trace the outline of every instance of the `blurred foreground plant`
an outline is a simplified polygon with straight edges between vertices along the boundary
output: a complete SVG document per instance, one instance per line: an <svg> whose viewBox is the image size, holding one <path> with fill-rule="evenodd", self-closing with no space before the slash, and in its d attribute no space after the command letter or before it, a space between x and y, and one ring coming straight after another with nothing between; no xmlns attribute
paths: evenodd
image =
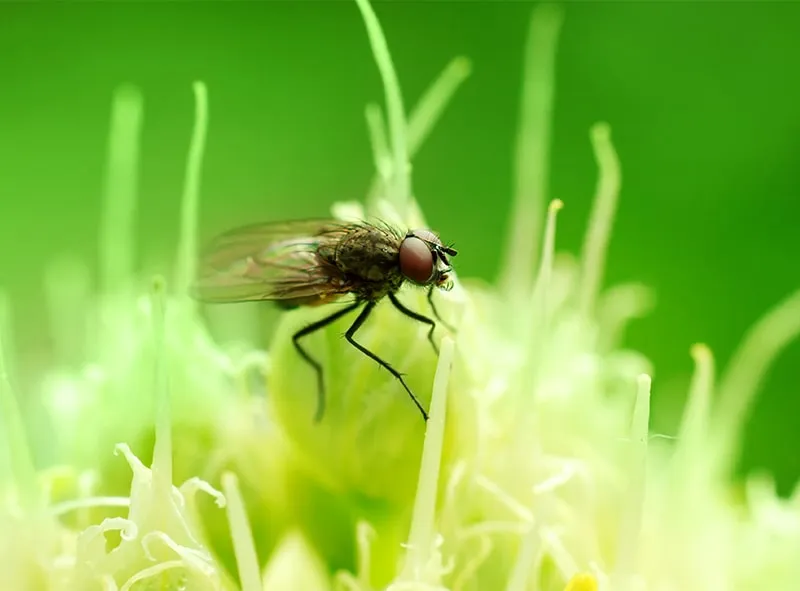
<svg viewBox="0 0 800 591"><path fill-rule="evenodd" d="M553 98L553 66L562 13L546 4L536 10L531 23L517 155L518 176L509 242L498 288L459 280L443 306L459 331L442 339L438 363L425 340L425 330L382 305L360 335L364 344L395 360L431 410L427 430L393 379L340 340L348 318L308 340L327 371L330 403L322 424L313 424L314 378L291 346L291 332L326 311L302 310L283 315L268 354L245 345L222 347L210 337L198 307L183 294L193 274L199 185L207 121L206 88L195 83L196 123L188 160L177 267L171 293L159 278L146 289L135 280L132 252L141 98L135 89L123 88L116 94L112 116L106 206L101 234L101 289L91 294L84 266L69 259L56 264L49 275L57 343L68 360L78 349L82 361L47 371L41 387L54 426L45 443L58 450L63 466L37 472L4 364L0 365L2 416L0 447L0 588L12 590L66 589L419 590L587 590L594 589L705 590L797 589L800 577L800 492L788 500L777 499L767 479L749 479L744 502L732 499L729 479L746 414L769 362L800 329L800 293L788 298L754 327L727 371L717 381L711 351L702 344L691 348L697 366L680 431L674 441L649 437L650 366L642 355L619 348L624 324L648 310L650 293L638 284L599 290L620 184L619 165L606 124L597 124L590 133L601 175L581 258L555 255L555 226L561 201L546 202L550 111ZM365 0L358 0L386 93L388 133L380 107L367 106L377 174L365 205L344 202L333 207L339 218L377 216L411 228L426 225L414 199L409 162L470 67L462 57L454 61L406 120L399 86L378 21ZM251 323L247 310L232 309L220 316L225 323ZM425 310L424 295L409 289L400 295L410 307ZM8 343L9 315L3 307L3 343ZM76 339L74 327L82 322L85 339Z"/></svg>

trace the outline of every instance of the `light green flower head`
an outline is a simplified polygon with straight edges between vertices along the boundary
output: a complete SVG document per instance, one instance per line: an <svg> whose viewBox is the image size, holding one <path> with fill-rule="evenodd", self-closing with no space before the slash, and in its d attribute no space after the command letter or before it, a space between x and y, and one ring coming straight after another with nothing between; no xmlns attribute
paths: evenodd
<svg viewBox="0 0 800 591"><path fill-rule="evenodd" d="M0 588L15 591L70 590L216 589L250 591L593 591L797 590L800 586L800 495L780 500L767 477L748 478L743 499L733 499L731 475L746 415L770 362L800 330L800 292L789 297L754 326L728 368L717 378L711 349L699 343L690 349L697 366L677 436L657 438L649 433L651 364L645 357L620 345L627 322L647 312L653 296L638 283L601 290L605 255L621 185L620 165L607 123L596 124L589 135L600 171L594 205L580 257L556 254L556 219L564 203L546 197L555 54L563 14L544 4L533 11L526 56L512 219L498 286L468 281L453 273L454 289L433 294L438 309L455 330L437 326L438 357L427 339L427 329L382 301L356 338L401 372L431 417L426 423L396 379L341 338L356 316L347 316L303 341L325 371L326 411L316 423L317 376L294 348L292 334L340 304L283 313L266 353L249 344L222 347L211 337L197 305L186 294L194 272L197 208L208 111L205 85L195 83L196 115L182 202L181 239L174 279L140 283L133 274L131 211L136 207L137 150L144 104L137 90L125 87L114 98L102 249L101 290L90 293L86 269L76 262L61 261L47 274L58 325L53 330L64 360L45 374L41 389L52 427L46 438L26 435L4 356L0 356ZM342 219L381 219L402 229L429 227L414 196L410 162L471 66L464 57L455 59L407 117L385 39L367 0L357 0L385 89L386 109L371 104L366 111L377 171L365 203L335 203L331 214ZM425 291L408 286L397 295L408 308L431 317ZM224 325L255 325L247 309L231 307L216 317ZM61 464L38 471L32 458L45 449ZM8 345L10 320L3 300L0 342Z"/></svg>

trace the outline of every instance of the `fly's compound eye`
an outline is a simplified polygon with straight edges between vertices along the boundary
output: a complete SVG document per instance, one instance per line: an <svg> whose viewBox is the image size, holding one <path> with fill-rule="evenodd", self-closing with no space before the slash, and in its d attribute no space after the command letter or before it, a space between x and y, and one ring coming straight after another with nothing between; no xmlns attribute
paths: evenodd
<svg viewBox="0 0 800 591"><path fill-rule="evenodd" d="M426 229L414 229L407 235L411 236L415 236L420 239L429 244L436 246L441 246L441 242L439 237L435 233L430 230Z"/></svg>
<svg viewBox="0 0 800 591"><path fill-rule="evenodd" d="M399 264L401 273L407 278L415 283L422 284L428 283L434 274L434 256L429 246L421 239L415 236L407 236L403 241L400 247L399 254Z"/></svg>

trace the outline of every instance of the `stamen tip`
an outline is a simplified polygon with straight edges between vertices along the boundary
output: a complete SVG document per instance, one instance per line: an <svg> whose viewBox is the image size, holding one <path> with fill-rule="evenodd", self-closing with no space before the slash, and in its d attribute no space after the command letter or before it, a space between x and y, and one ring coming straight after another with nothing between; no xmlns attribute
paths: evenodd
<svg viewBox="0 0 800 591"><path fill-rule="evenodd" d="M472 63L470 59L465 56L458 56L453 62L453 67L456 73L463 77L469 76L472 72Z"/></svg>
<svg viewBox="0 0 800 591"><path fill-rule="evenodd" d="M595 141L609 142L611 135L611 126L606 122L601 121L594 124L591 128L591 138Z"/></svg>
<svg viewBox="0 0 800 591"><path fill-rule="evenodd" d="M142 102L143 96L139 87L134 84L129 82L126 82L119 85L114 91L115 99L116 100L127 105L133 105L138 108Z"/></svg>
<svg viewBox="0 0 800 591"><path fill-rule="evenodd" d="M711 357L712 353L709 347L704 343L696 343L690 347L690 353L693 359L697 362L701 360L705 360Z"/></svg>

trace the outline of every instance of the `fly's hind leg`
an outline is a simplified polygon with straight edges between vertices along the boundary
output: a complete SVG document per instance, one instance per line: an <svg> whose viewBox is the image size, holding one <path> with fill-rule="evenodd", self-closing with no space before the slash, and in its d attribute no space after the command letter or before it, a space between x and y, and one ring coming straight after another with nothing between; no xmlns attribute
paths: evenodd
<svg viewBox="0 0 800 591"><path fill-rule="evenodd" d="M362 345L354 340L354 335L364 323L376 305L376 302L372 301L367 303L345 334L345 337L349 343L390 372L402 385L426 421L428 420L428 415L417 398L408 386L400 373L387 363Z"/></svg>
<svg viewBox="0 0 800 591"><path fill-rule="evenodd" d="M292 337L294 346L300 355L315 371L317 375L318 395L317 409L314 418L314 422L319 422L322 418L325 408L325 395L323 371L322 365L316 360L303 348L299 342L300 339L317 331L329 325L348 313L356 309L362 303L358 301L336 312L297 331Z"/></svg>

